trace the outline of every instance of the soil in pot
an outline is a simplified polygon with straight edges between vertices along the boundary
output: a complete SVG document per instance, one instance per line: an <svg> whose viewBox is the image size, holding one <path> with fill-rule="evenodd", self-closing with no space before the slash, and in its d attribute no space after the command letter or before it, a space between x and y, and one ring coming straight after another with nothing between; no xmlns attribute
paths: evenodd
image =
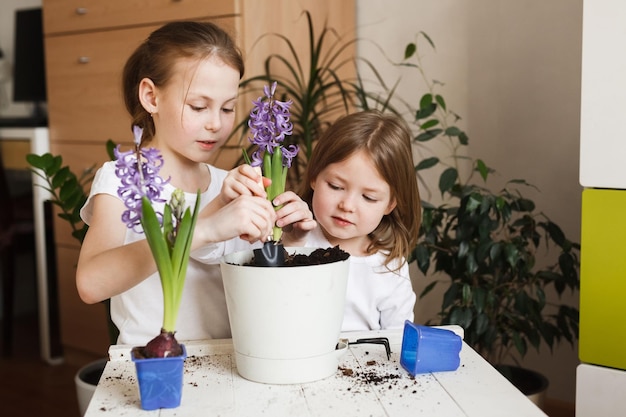
<svg viewBox="0 0 626 417"><path fill-rule="evenodd" d="M349 255L348 253L339 248L339 246L327 248L319 248L307 255L303 254L291 254L283 247L285 262L283 266L287 267L300 266L317 265L331 263L341 261L348 259ZM253 266L257 265L254 258L249 262L244 265Z"/></svg>

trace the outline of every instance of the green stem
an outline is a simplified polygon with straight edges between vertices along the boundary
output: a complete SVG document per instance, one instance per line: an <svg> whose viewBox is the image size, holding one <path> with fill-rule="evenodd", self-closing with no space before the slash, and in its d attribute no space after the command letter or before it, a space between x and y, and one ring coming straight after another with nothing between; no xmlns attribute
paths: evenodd
<svg viewBox="0 0 626 417"><path fill-rule="evenodd" d="M287 169L283 165L282 158L283 160L281 147L276 147L273 154L265 153L264 158L263 167L265 176L272 180L270 186L266 188L269 201L273 201L276 197L284 192L285 188ZM273 232L273 240L276 242L280 241L282 234L282 228L274 225ZM274 209L277 210L283 206L275 206Z"/></svg>

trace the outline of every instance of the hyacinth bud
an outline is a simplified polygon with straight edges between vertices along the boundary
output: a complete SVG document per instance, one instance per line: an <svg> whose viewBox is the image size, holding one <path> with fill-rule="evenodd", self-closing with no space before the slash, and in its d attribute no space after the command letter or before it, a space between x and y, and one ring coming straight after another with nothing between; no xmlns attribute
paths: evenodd
<svg viewBox="0 0 626 417"><path fill-rule="evenodd" d="M141 140L143 135L143 129L140 127L136 125L134 125L133 128L134 143L138 148L141 144Z"/></svg>
<svg viewBox="0 0 626 417"><path fill-rule="evenodd" d="M184 212L185 198L184 192L180 188L176 188L172 194L171 198L169 203L171 208L173 217L175 218L177 223L181 220Z"/></svg>

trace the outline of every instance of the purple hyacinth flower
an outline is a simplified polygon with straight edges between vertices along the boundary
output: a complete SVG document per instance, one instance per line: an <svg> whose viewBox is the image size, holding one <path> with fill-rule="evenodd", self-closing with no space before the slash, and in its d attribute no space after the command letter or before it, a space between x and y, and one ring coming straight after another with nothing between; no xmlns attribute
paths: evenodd
<svg viewBox="0 0 626 417"><path fill-rule="evenodd" d="M151 203L166 201L159 196L168 182L162 179L158 174L164 162L163 158L156 148L138 149L138 141L140 142L142 134L142 129L135 126L133 130L137 149L124 152L120 151L119 145L113 150L116 158L116 167L115 172L121 183L118 189L118 195L123 201L127 209L122 213L122 221L130 228L137 232L142 232L141 223L142 197L147 197Z"/></svg>

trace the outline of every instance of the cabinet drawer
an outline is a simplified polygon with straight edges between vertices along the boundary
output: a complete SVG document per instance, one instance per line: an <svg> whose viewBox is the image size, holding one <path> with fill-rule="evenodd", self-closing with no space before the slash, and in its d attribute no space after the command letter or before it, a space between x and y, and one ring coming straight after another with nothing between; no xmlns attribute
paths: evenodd
<svg viewBox="0 0 626 417"><path fill-rule="evenodd" d="M110 138L117 142L131 136L130 119L124 107L121 90L121 77L124 64L128 57L139 44L156 26L105 32L99 32L46 38L46 57L50 140L67 140L105 142Z"/></svg>
<svg viewBox="0 0 626 417"><path fill-rule="evenodd" d="M167 21L187 19L194 19L230 15L234 15L238 5L238 0L138 0L134 1L122 0L108 0L104 1L92 0L44 0L43 7L44 31L46 35L91 30L99 30L107 28L117 28L150 24L160 24Z"/></svg>

